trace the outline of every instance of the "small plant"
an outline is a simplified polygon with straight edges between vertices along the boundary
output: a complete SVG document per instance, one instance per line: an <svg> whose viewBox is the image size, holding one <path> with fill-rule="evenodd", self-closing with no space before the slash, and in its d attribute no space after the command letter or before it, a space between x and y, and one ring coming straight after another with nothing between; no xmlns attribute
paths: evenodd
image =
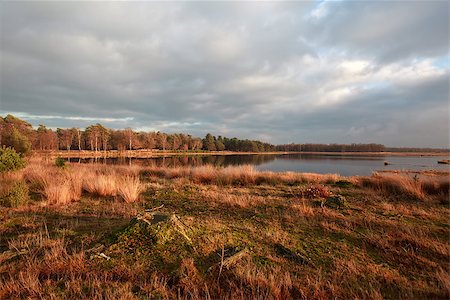
<svg viewBox="0 0 450 300"><path fill-rule="evenodd" d="M133 253L139 255L145 254L149 252L154 246L156 242L156 235L152 227L148 224L143 222L139 222L133 221L118 237L118 242L116 247L129 253Z"/></svg>
<svg viewBox="0 0 450 300"><path fill-rule="evenodd" d="M13 149L8 147L9 148L7 148L3 146L0 150L0 173L17 170L22 168L25 167L25 163L21 156Z"/></svg>
<svg viewBox="0 0 450 300"><path fill-rule="evenodd" d="M27 204L29 200L29 189L25 182L23 181L17 181L12 184L12 185L8 192L1 200L2 204L9 207L16 207Z"/></svg>
<svg viewBox="0 0 450 300"><path fill-rule="evenodd" d="M322 207L325 206L332 208L343 208L347 207L347 201L345 197L341 195L334 195L336 196L331 196L322 202Z"/></svg>
<svg viewBox="0 0 450 300"><path fill-rule="evenodd" d="M350 181L344 180L338 180L340 181L336 181L335 185L342 188L348 188L352 186L352 183Z"/></svg>
<svg viewBox="0 0 450 300"><path fill-rule="evenodd" d="M313 184L315 185L310 185L309 187L302 191L301 190L301 195L306 198L310 199L319 198L327 198L331 196L331 193L327 187L323 185L319 184Z"/></svg>
<svg viewBox="0 0 450 300"><path fill-rule="evenodd" d="M61 157L57 157L55 160L55 165L60 168L64 168L66 167L65 162L66 161L62 158Z"/></svg>

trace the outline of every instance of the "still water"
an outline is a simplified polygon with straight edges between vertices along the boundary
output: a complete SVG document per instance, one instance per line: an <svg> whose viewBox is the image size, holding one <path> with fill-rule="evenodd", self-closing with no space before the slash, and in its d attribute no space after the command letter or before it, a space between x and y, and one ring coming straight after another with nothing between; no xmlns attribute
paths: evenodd
<svg viewBox="0 0 450 300"><path fill-rule="evenodd" d="M363 175L369 175L378 170L435 170L450 171L450 165L438 164L438 160L448 159L447 156L370 156L355 155L353 156L331 155L289 154L278 154L270 155L262 154L260 155L223 155L201 156L186 156L164 157L140 159L119 158L97 159L71 159L71 162L93 162L109 164L138 164L146 166L172 167L185 166L199 166L208 164L221 167L240 165L253 165L257 170L266 171L282 172L286 171L320 173L324 174L329 173L339 174L344 176ZM389 165L385 165L384 162L389 162Z"/></svg>

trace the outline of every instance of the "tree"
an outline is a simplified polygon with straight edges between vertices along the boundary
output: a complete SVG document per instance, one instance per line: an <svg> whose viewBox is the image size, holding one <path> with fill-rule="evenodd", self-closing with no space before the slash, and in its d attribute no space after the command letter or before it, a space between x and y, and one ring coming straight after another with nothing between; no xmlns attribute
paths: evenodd
<svg viewBox="0 0 450 300"><path fill-rule="evenodd" d="M106 152L108 148L108 144L110 137L110 131L106 128L100 124L97 124L96 126L99 133L102 144L102 150Z"/></svg>
<svg viewBox="0 0 450 300"><path fill-rule="evenodd" d="M214 142L214 138L209 132L205 137L203 141L203 149L206 150L211 151L215 151L216 149L215 140Z"/></svg>
<svg viewBox="0 0 450 300"><path fill-rule="evenodd" d="M76 137L77 146L79 151L83 150L82 149L82 138L83 134L81 130L78 128L73 128L69 129L71 130L74 137Z"/></svg>
<svg viewBox="0 0 450 300"><path fill-rule="evenodd" d="M88 139L91 150L92 151L97 151L98 149L98 142L100 133L96 125L91 125L86 128L85 133Z"/></svg>
<svg viewBox="0 0 450 300"><path fill-rule="evenodd" d="M158 143L158 148L163 150L164 151L165 151L167 142L167 135L163 133L159 132L158 131L156 135L157 145Z"/></svg>
<svg viewBox="0 0 450 300"><path fill-rule="evenodd" d="M53 150L57 148L58 141L56 133L51 130L52 129L47 129L45 125L40 124L37 130L37 144L39 145L39 149L42 150Z"/></svg>
<svg viewBox="0 0 450 300"><path fill-rule="evenodd" d="M134 140L135 140L134 134L135 136L135 134L131 128L126 128L124 131L126 138L127 138L129 150L132 150Z"/></svg>
<svg viewBox="0 0 450 300"><path fill-rule="evenodd" d="M138 134L138 138L140 142L142 147L145 149L151 149L155 148L156 144L156 134L153 132L141 132Z"/></svg>
<svg viewBox="0 0 450 300"><path fill-rule="evenodd" d="M191 138L190 145L190 149L196 151L194 150L198 150L202 149L203 145L203 143L201 139L199 138L193 138L192 140Z"/></svg>
<svg viewBox="0 0 450 300"><path fill-rule="evenodd" d="M219 151L224 151L225 149L225 145L224 145L222 136L218 136L217 140L215 142L216 150Z"/></svg>
<svg viewBox="0 0 450 300"><path fill-rule="evenodd" d="M58 128L57 131L57 133L60 145L61 148L65 148L66 150L70 151L74 137L74 132L70 129L64 129Z"/></svg>
<svg viewBox="0 0 450 300"><path fill-rule="evenodd" d="M13 148L16 151L21 154L25 154L28 153L31 148L31 143L27 137L21 133L20 133L18 129L13 127L6 131L2 139L3 139L2 145Z"/></svg>

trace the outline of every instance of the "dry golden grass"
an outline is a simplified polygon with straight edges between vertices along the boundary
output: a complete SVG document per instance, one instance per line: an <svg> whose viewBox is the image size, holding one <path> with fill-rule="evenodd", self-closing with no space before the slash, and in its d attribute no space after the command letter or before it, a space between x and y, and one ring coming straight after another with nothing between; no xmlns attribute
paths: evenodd
<svg viewBox="0 0 450 300"><path fill-rule="evenodd" d="M285 184L298 184L310 182L313 183L333 183L341 179L340 175L332 174L322 174L302 173L286 172L282 173L272 172L262 172L255 170L253 166L248 165L236 166L231 166L223 168L217 168L211 165L206 165L197 167L177 167L173 168L147 167L142 169L143 173L151 176L170 179L177 178L187 178L192 181L199 184L233 185L244 186L251 186L255 184L266 184L270 185Z"/></svg>
<svg viewBox="0 0 450 300"><path fill-rule="evenodd" d="M92 173L84 178L83 183L83 189L87 192L95 195L102 196L116 196L118 189L118 177L115 173L109 174L98 174Z"/></svg>
<svg viewBox="0 0 450 300"><path fill-rule="evenodd" d="M215 189L204 190L200 191L201 199L209 202L213 205L222 203L232 207L239 207L244 208L253 207L267 203L267 199L268 198L254 195L244 194L239 195L231 193L224 193L223 191Z"/></svg>
<svg viewBox="0 0 450 300"><path fill-rule="evenodd" d="M310 217L315 215L314 207L313 209L311 206L307 205L305 201L304 201L300 204L293 204L291 207L301 216L306 217Z"/></svg>
<svg viewBox="0 0 450 300"><path fill-rule="evenodd" d="M402 174L394 174L386 173L384 174L376 173L369 177L357 177L356 182L363 187L372 189L384 195L389 196L394 195L417 200L425 200L429 196L436 196L442 203L448 203L450 180L448 177L427 177L423 178L413 177Z"/></svg>
<svg viewBox="0 0 450 300"><path fill-rule="evenodd" d="M145 187L145 185L141 183L139 177L135 176L127 176L119 180L118 187L118 194L123 198L125 202L130 203L138 201L139 199L140 194L144 191Z"/></svg>
<svg viewBox="0 0 450 300"><path fill-rule="evenodd" d="M25 179L32 189L44 195L44 203L65 204L46 207L33 203L16 208L0 207L0 246L6 251L0 252L0 298L133 299L137 298L180 299L395 299L404 297L410 299L448 299L450 281L448 260L450 256L448 208L435 200L446 194L448 179L374 176L344 179L355 184L333 184L344 178L335 175L259 172L248 166L228 168L158 168L69 164L65 170L41 162L42 167L31 163L22 176L0 178L0 185L6 180ZM176 214L188 233L189 244L170 223L155 226L129 220L143 212L144 208L161 206L157 213ZM320 206L321 202L331 195L341 195L346 197L346 207ZM115 192L118 198L90 197L94 194L111 196ZM87 250L99 244L105 247L95 252ZM82 188L86 192L78 203L69 203L81 196ZM127 245L116 242L126 235ZM100 251L112 259L99 257ZM156 232L155 240L146 240ZM141 195L144 185L148 191ZM142 204L131 203L142 199Z"/></svg>
<svg viewBox="0 0 450 300"><path fill-rule="evenodd" d="M81 196L81 185L83 174L81 171L76 173L62 170L50 165L42 165L30 164L25 170L25 178L36 191L42 194L49 204L64 204L78 200Z"/></svg>

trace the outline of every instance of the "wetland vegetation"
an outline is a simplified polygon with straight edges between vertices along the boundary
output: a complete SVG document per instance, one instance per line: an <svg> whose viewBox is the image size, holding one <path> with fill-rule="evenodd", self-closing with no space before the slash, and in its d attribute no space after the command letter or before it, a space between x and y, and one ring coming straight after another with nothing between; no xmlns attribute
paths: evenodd
<svg viewBox="0 0 450 300"><path fill-rule="evenodd" d="M63 163L45 162L40 157L30 157L24 169L3 173L0 178L0 283L0 298L81 298L92 299L141 298L164 299L236 299L423 298L447 299L450 285L449 268L449 177L423 174L413 176L391 173L381 173L370 176L346 177L335 175L260 172L249 166L218 168L211 166L164 168L160 167Z"/></svg>

